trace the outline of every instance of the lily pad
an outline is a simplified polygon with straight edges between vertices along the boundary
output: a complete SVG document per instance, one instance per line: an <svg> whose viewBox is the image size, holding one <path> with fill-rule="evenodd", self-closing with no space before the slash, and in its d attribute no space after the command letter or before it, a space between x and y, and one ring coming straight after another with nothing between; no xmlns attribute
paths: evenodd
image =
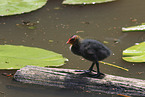
<svg viewBox="0 0 145 97"><path fill-rule="evenodd" d="M39 48L33 47L20 46L10 45L0 45L0 69L19 69L27 65L31 65L43 67L46 66L58 66L56 67L64 65L64 62L68 59L64 58L61 54L58 54L54 52Z"/></svg>
<svg viewBox="0 0 145 97"><path fill-rule="evenodd" d="M145 42L141 42L143 43L139 43L131 47L130 47L123 51L123 57L122 57L125 61L132 62L145 62Z"/></svg>
<svg viewBox="0 0 145 97"><path fill-rule="evenodd" d="M140 25L128 27L124 27L123 26L122 31L126 32L133 31L145 31L145 23L143 23Z"/></svg>
<svg viewBox="0 0 145 97"><path fill-rule="evenodd" d="M47 0L0 0L0 16L4 16L11 15L20 14L33 11L40 8L46 4Z"/></svg>
<svg viewBox="0 0 145 97"><path fill-rule="evenodd" d="M81 4L91 4L102 3L116 1L114 0L64 0L62 4L68 4L72 5Z"/></svg>

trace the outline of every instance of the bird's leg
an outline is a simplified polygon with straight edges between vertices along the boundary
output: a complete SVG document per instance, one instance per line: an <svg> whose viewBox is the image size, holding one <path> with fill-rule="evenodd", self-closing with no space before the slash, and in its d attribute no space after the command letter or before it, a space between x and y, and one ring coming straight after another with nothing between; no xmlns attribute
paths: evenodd
<svg viewBox="0 0 145 97"><path fill-rule="evenodd" d="M100 74L100 70L98 60L96 63L97 70L97 74Z"/></svg>
<svg viewBox="0 0 145 97"><path fill-rule="evenodd" d="M93 70L93 68L95 64L94 61L91 66L88 70L77 70L74 72L84 72L86 74L91 74L91 71L95 71L95 72L97 71Z"/></svg>
<svg viewBox="0 0 145 97"><path fill-rule="evenodd" d="M86 70L89 72L94 71L93 68L95 64L94 62L93 62L90 68L88 69L90 70Z"/></svg>
<svg viewBox="0 0 145 97"><path fill-rule="evenodd" d="M97 60L96 64L97 70L97 74L92 77L95 77L96 78L102 75L104 76L104 74L100 72L99 66L99 62Z"/></svg>
<svg viewBox="0 0 145 97"><path fill-rule="evenodd" d="M94 61L91 66L88 70L83 70L83 72L88 74L92 72L90 71L94 71L93 68L95 64Z"/></svg>

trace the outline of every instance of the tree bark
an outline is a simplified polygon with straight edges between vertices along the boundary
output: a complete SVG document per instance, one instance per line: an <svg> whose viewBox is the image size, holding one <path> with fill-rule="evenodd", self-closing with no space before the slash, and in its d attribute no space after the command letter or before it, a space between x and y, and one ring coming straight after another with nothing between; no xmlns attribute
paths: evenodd
<svg viewBox="0 0 145 97"><path fill-rule="evenodd" d="M101 78L95 78L89 77L86 75L82 74L82 72L76 72L76 70L70 69L53 68L49 68L33 66L27 66L19 70L15 73L14 78L17 82L18 81L31 84L36 84L48 86L53 86L63 88L76 89L86 91L94 92L98 92L110 94L119 94L131 96L145 96L145 80L143 80L132 78L128 78L117 76L106 74L105 73L105 77Z"/></svg>

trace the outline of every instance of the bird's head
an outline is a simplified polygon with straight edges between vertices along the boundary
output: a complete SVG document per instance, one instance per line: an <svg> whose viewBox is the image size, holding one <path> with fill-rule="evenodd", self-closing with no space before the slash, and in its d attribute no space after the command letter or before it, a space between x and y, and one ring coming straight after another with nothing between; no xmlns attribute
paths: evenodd
<svg viewBox="0 0 145 97"><path fill-rule="evenodd" d="M80 36L76 35L73 35L73 37L72 35L66 43L69 44L73 45L79 43L80 39Z"/></svg>

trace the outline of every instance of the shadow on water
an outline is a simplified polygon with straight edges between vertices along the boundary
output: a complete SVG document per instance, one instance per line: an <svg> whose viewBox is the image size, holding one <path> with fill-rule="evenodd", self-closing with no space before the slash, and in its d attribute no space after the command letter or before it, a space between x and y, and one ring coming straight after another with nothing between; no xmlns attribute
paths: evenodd
<svg viewBox="0 0 145 97"><path fill-rule="evenodd" d="M145 79L144 72L144 67L145 69L144 63L129 63L122 60L122 51L127 48L135 44L136 43L141 42L145 40L145 36L144 32L133 32L125 33L121 31L121 27L136 25L145 22L145 13L143 13L144 6L145 0L136 1L138 0L118 0L114 2L94 5L76 6L61 5L62 0L48 0L48 3L42 8L36 11L29 13L20 15L4 17L0 17L0 44L10 44L30 46L38 47L54 51L63 54L63 56L68 58L70 60L62 68L88 69L90 62L84 60L80 57L72 54L69 50L69 46L65 44L69 37L74 34L77 34L84 38L89 38L96 39L100 41L105 43L112 51L112 55L104 61L128 68L129 72L124 71L116 68L101 64L100 67L101 71L105 73L123 76L137 78L141 79ZM5 97L41 97L39 96L48 97L48 96L55 97L61 97L76 96L81 97L79 96L88 97L120 97L116 95L112 95L87 93L79 91L72 91L64 89L60 89L54 88L19 84L19 87L8 85L12 83L10 78L0 75L0 96L4 96L3 91L5 93ZM28 29L28 26L22 25L24 22L28 22L35 23L35 29ZM5 72L4 70L0 72Z"/></svg>

